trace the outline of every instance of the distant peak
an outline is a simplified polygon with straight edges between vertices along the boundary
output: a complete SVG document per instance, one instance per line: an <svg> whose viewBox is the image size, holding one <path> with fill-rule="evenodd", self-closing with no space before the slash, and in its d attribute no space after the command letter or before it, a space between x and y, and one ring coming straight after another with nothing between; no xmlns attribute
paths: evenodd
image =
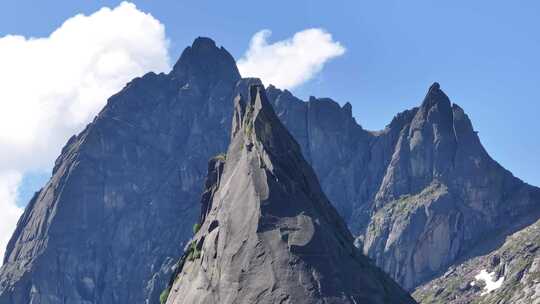
<svg viewBox="0 0 540 304"><path fill-rule="evenodd" d="M434 106L441 105L446 109L451 111L451 103L447 95L440 89L440 85L438 82L434 82L430 87L422 104L422 108L426 109L431 108Z"/></svg>
<svg viewBox="0 0 540 304"><path fill-rule="evenodd" d="M347 102L343 105L342 109L346 112L348 116L352 116L352 105L348 102Z"/></svg>
<svg viewBox="0 0 540 304"><path fill-rule="evenodd" d="M199 37L194 40L192 46L185 48L173 69L172 74L182 82L194 82L198 83L199 87L203 89L209 85L213 85L219 82L233 82L233 86L240 78L240 75L233 57L223 48L218 48L212 39L204 37Z"/></svg>
<svg viewBox="0 0 540 304"><path fill-rule="evenodd" d="M441 88L440 84L438 82L434 82L429 88L428 91L427 96L434 96L438 95L443 96L447 98L445 94Z"/></svg>
<svg viewBox="0 0 540 304"><path fill-rule="evenodd" d="M194 49L209 48L217 48L215 41L210 38L206 37L199 37L195 39L192 45L193 50Z"/></svg>

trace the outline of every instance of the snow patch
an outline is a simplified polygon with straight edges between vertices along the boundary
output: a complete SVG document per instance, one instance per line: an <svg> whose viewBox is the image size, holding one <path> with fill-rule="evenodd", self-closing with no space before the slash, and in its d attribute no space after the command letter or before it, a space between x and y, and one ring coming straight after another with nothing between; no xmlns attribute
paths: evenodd
<svg viewBox="0 0 540 304"><path fill-rule="evenodd" d="M491 292L501 287L503 283L504 279L504 276L500 277L497 281L494 280L495 274L495 272L488 273L484 268L483 270L481 270L479 274L475 276L476 281L477 280L481 280L485 282L485 286L481 295L482 296Z"/></svg>

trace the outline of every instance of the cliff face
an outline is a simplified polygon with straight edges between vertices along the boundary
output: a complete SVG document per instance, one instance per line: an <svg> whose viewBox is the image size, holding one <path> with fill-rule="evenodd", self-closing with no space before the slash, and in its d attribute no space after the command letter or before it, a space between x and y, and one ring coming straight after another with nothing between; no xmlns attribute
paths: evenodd
<svg viewBox="0 0 540 304"><path fill-rule="evenodd" d="M269 87L268 92L278 115L301 145L307 159L311 161L325 192L343 216L357 238L357 245L406 289L411 289L428 280L459 260L471 254L471 250L488 235L504 234L523 228L540 217L540 190L524 183L491 159L483 147L468 117L458 105L452 104L436 82L430 88L421 106L398 114L383 131L370 132L363 129L352 119L349 103L341 107L331 100L311 98L308 102L302 102L288 92Z"/></svg>
<svg viewBox="0 0 540 304"><path fill-rule="evenodd" d="M369 200L368 193L374 192L377 186L374 182L382 173L383 163L377 154L377 159L372 159L370 148L376 136L362 128L352 117L352 106L348 103L341 107L334 101L328 98L318 99L312 96L308 102L304 102L295 97L289 92L280 90L272 86L267 89L269 98L278 116L301 146L304 156L313 167L321 181L324 192L328 195L336 208L353 229L355 233L359 230L357 222L366 220L357 218L352 222L353 213L361 214L359 210Z"/></svg>
<svg viewBox="0 0 540 304"><path fill-rule="evenodd" d="M266 97L263 86L252 86L247 103L240 97L236 99L231 141L224 165L222 160L212 161L207 186L209 196L203 196L202 221L200 229L193 238L184 257L181 261L167 303L171 304L194 303L414 303L413 299L388 277L369 262L353 244L353 239L344 222L323 194L313 170L303 158L299 146L275 115Z"/></svg>
<svg viewBox="0 0 540 304"><path fill-rule="evenodd" d="M144 303L149 297L155 304L171 273L171 267L182 252L180 246L191 236L192 226L199 213L198 203L208 158L226 149L234 85L240 78L234 59L223 49L218 49L210 39L198 38L183 54L169 75L151 73L129 83L122 91L110 98L106 106L81 134L70 139L56 162L52 178L28 205L8 246L4 264L0 273L0 303Z"/></svg>
<svg viewBox="0 0 540 304"><path fill-rule="evenodd" d="M401 129L391 161L374 200L373 215L364 236L363 249L406 288L413 288L466 255L479 243L485 240L485 235L493 235L511 227L521 228L537 219L540 213L540 198L538 189L522 182L490 158L483 148L467 116L459 106L452 105L436 83L430 89L422 105L407 124Z"/></svg>

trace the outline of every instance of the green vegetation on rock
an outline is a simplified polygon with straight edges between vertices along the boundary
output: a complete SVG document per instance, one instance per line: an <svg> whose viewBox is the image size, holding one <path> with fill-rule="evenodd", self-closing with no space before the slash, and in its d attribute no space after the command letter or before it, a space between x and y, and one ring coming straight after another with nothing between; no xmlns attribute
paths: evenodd
<svg viewBox="0 0 540 304"><path fill-rule="evenodd" d="M201 225L199 223L195 223L193 226L193 233L196 234L200 229Z"/></svg>
<svg viewBox="0 0 540 304"><path fill-rule="evenodd" d="M165 290L164 289L160 295L160 304L165 304L168 298L170 291L171 288L169 287L168 286Z"/></svg>
<svg viewBox="0 0 540 304"><path fill-rule="evenodd" d="M196 243L194 240L190 245L188 249L188 253L187 260L192 261L193 261L200 258L201 257L201 253L197 248Z"/></svg>

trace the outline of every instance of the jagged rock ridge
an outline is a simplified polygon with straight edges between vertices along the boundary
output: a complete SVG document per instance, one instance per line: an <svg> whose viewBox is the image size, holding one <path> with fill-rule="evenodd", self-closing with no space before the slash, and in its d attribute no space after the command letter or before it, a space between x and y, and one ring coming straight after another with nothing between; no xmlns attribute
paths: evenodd
<svg viewBox="0 0 540 304"><path fill-rule="evenodd" d="M412 289L447 269L447 267L470 255L473 248L488 235L508 234L508 228L521 229L540 217L540 189L523 183L491 158L482 146L469 118L458 105L452 104L436 82L430 88L421 106L398 114L384 130L376 132L367 131L355 122L350 113L350 105L340 106L331 100L311 98L308 102L303 102L288 92L269 87L269 94L278 115L301 145L306 158L310 160L320 180L324 191L342 214L358 239L358 246L405 288Z"/></svg>
<svg viewBox="0 0 540 304"><path fill-rule="evenodd" d="M266 97L262 86L251 86L247 105L241 97L236 98L232 130L232 139L223 169L223 159L211 161L209 179L216 186L206 185L208 195L203 196L202 223L199 231L192 240L169 295L167 304L197 303L414 303L413 299L357 250L353 243L353 239L342 220L321 190L314 172L302 156L300 147L275 115Z"/></svg>

